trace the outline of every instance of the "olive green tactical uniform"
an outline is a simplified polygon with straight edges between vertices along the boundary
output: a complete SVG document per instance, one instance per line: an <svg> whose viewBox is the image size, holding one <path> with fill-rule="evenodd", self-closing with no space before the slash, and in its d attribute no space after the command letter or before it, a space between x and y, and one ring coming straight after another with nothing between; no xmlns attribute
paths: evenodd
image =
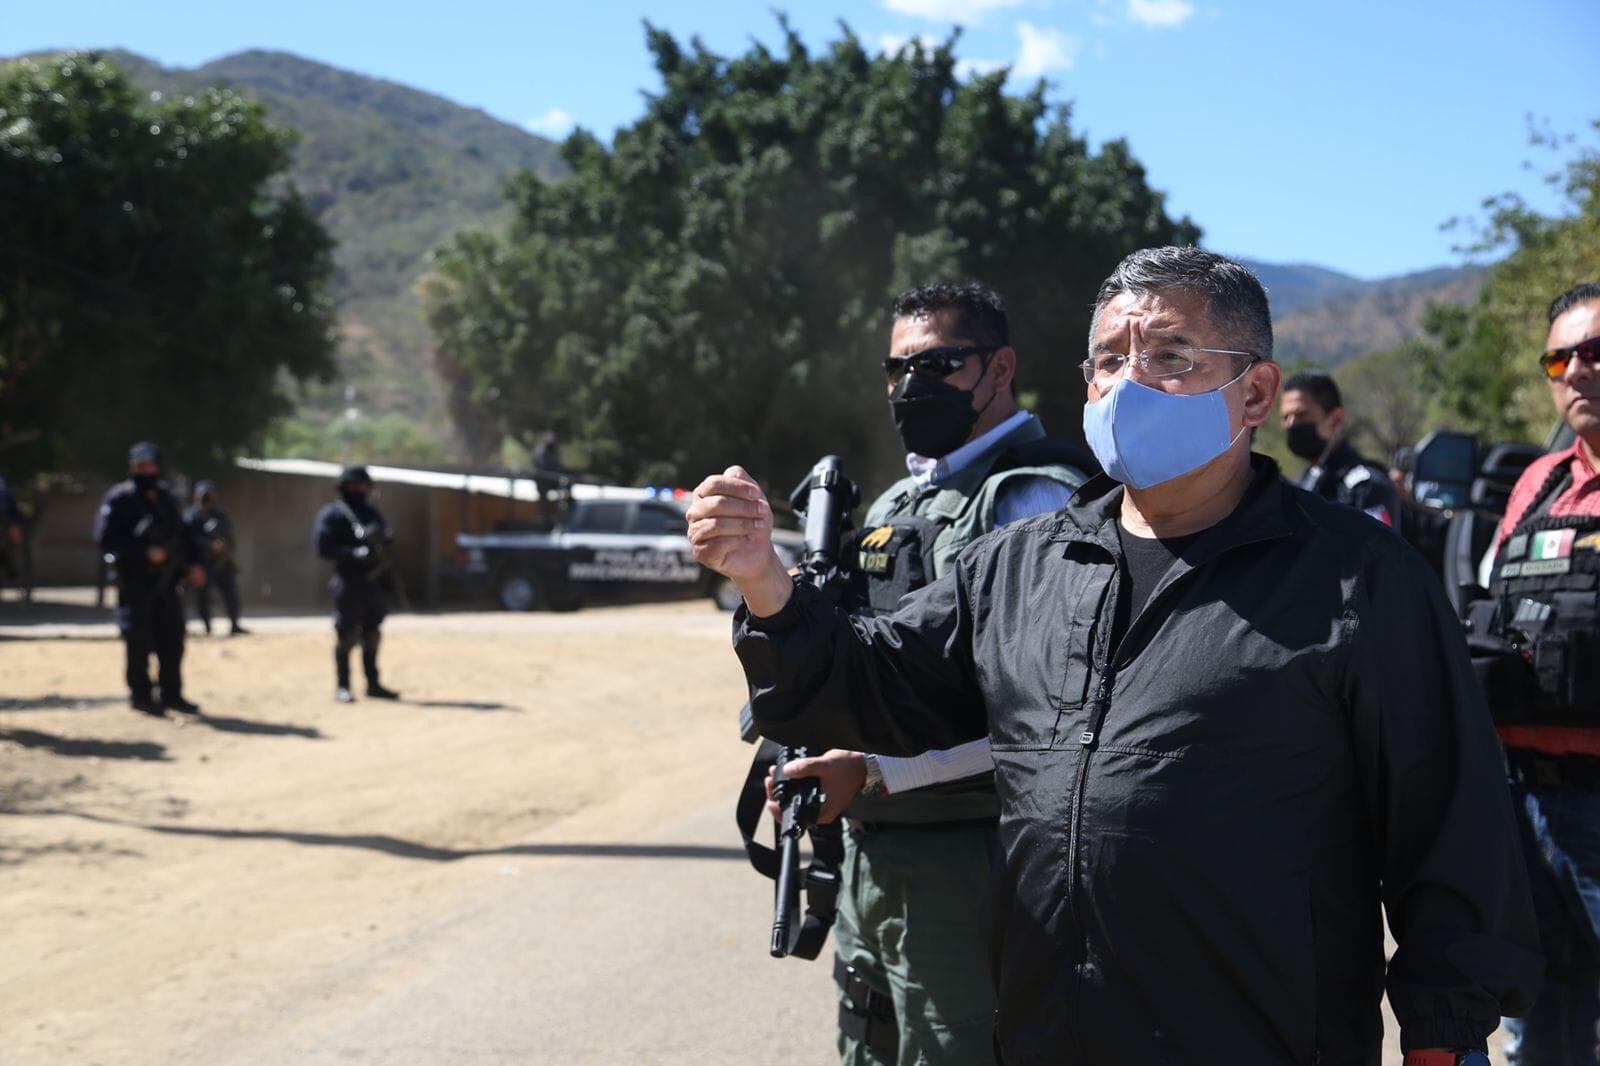
<svg viewBox="0 0 1600 1066"><path fill-rule="evenodd" d="M834 935L839 963L852 968L856 981L841 980L840 1053L846 1066L992 1065L995 998L985 950L983 916L991 869L998 854L998 804L992 772L895 795L857 798L847 812L843 876ZM1045 439L1041 425L1032 418L936 486L920 491L910 477L895 484L873 504L862 527L860 567L881 579L903 570L907 555L920 552L928 581L945 573L968 544L995 528L996 499L1010 478L1045 477L1075 490L1083 476L1064 465L1010 467L1002 460L1012 449ZM937 531L930 549L886 527L907 517L930 520ZM854 1003L865 987L874 1006L886 995L893 1008L893 1033L882 1011ZM874 610L892 609L894 588L880 584Z"/></svg>

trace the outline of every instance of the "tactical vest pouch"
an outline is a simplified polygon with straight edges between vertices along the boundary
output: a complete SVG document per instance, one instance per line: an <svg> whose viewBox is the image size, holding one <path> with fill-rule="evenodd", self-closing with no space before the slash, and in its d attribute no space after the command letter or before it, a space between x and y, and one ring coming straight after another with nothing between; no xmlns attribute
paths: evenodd
<svg viewBox="0 0 1600 1066"><path fill-rule="evenodd" d="M932 549L942 527L934 519L912 514L902 514L862 533L856 542L856 556L852 574L856 602L867 604L867 614L891 614L905 595L932 582Z"/></svg>
<svg viewBox="0 0 1600 1066"><path fill-rule="evenodd" d="M1493 585L1492 617L1481 603L1473 605L1468 614L1475 669L1485 658L1485 668L1479 670L1497 724L1600 727L1600 602L1596 590L1600 575L1600 525L1594 518L1539 516L1521 522L1504 544ZM1499 655L1486 654L1491 642L1500 645Z"/></svg>

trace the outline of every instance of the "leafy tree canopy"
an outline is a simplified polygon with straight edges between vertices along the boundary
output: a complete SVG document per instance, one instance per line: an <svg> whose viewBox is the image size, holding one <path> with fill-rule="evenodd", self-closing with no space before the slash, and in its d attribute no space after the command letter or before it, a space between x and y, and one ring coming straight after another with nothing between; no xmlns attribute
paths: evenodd
<svg viewBox="0 0 1600 1066"><path fill-rule="evenodd" d="M1067 109L1047 105L1043 83L1021 96L1008 95L1005 70L964 81L955 75L954 38L931 50L913 42L894 55L872 55L847 27L823 53L814 55L786 25L782 51L758 45L731 59L646 26L661 84L640 118L608 147L580 130L562 146L572 177L552 184L520 178L509 189L517 216L507 236L467 233L439 254L424 296L456 423L479 456L498 455L506 438L527 444L544 428L556 428L603 474L625 480L669 473L685 483L736 460L780 484L797 477L823 452L837 452L886 476L894 451L877 362L886 352L891 297L903 288L939 280L979 279L1000 289L1010 306L1022 388L1056 434L1078 436L1083 387L1079 371L1094 291L1119 258L1138 247L1197 240L1197 227L1171 218L1126 144L1113 140L1094 152L1070 129Z"/></svg>
<svg viewBox="0 0 1600 1066"><path fill-rule="evenodd" d="M1548 332L1547 308L1553 299L1578 283L1600 280L1600 149L1578 145L1576 139L1535 133L1533 144L1568 156L1549 180L1564 193L1564 208L1553 215L1541 214L1513 193L1488 198L1466 253L1502 253L1473 303L1431 302L1422 315L1422 336L1366 354L1340 366L1336 372L1347 411L1347 429L1358 449L1370 459L1387 462L1396 448L1417 443L1429 431L1446 428L1475 432L1484 443L1507 441L1544 442L1556 419L1537 361ZM1276 423L1263 427L1255 446L1278 457L1290 471L1304 464L1289 453Z"/></svg>
<svg viewBox="0 0 1600 1066"><path fill-rule="evenodd" d="M120 72L94 53L68 53L42 63L19 61L0 69L0 263L0 465L11 475L43 470L117 470L129 442L143 437L159 441L175 465L195 467L258 441L272 419L288 411L284 382L331 373L332 311L327 302L331 241L283 176L288 166L289 135L266 124L259 107L227 91L210 89L179 97L137 94Z"/></svg>
<svg viewBox="0 0 1600 1066"><path fill-rule="evenodd" d="M1423 354L1436 422L1473 430L1487 439L1544 440L1554 420L1546 385L1536 363L1548 333L1547 308L1553 299L1576 284L1600 280L1600 149L1536 133L1534 145L1573 155L1550 180L1564 193L1565 211L1544 216L1513 194L1486 200L1487 220L1471 250L1487 251L1510 247L1510 253L1495 266L1477 302L1469 306L1436 305L1423 320L1431 342Z"/></svg>

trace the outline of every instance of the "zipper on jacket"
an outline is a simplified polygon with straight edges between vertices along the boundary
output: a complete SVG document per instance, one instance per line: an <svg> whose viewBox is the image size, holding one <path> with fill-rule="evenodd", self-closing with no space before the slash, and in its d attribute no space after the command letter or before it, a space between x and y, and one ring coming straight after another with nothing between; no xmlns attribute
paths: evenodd
<svg viewBox="0 0 1600 1066"><path fill-rule="evenodd" d="M1086 724L1079 737L1080 755L1073 791L1067 862L1067 890L1074 920L1079 936L1079 953L1075 983L1081 1004L1082 992L1082 966L1086 964L1088 938L1084 921L1079 880L1079 854L1081 846L1082 810L1090 761L1099 743L1118 671L1129 664L1120 655L1125 648L1138 648L1130 639L1141 631L1141 623L1153 615L1152 609L1171 596L1172 592L1199 570L1197 566L1176 577L1146 602L1113 647L1107 647L1099 665L1099 680ZM1122 594L1124 575L1120 554L1113 553L1114 574L1111 594L1102 609L1102 617L1109 617L1114 622L1117 602ZM1228 551L1258 542L1253 540L1229 547ZM1080 1036L1078 1053L1085 1054Z"/></svg>

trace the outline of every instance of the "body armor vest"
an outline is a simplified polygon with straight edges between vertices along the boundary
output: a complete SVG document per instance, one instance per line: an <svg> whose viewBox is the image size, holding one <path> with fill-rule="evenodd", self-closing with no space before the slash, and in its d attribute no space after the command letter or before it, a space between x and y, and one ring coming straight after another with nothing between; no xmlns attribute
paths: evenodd
<svg viewBox="0 0 1600 1066"><path fill-rule="evenodd" d="M1550 477L1502 547L1491 584L1491 598L1468 609L1472 628L1500 645L1496 663L1481 671L1497 725L1600 726L1600 517L1549 515L1550 507L1570 481L1570 467L1565 465ZM1484 642L1474 640L1475 663L1483 657Z"/></svg>

